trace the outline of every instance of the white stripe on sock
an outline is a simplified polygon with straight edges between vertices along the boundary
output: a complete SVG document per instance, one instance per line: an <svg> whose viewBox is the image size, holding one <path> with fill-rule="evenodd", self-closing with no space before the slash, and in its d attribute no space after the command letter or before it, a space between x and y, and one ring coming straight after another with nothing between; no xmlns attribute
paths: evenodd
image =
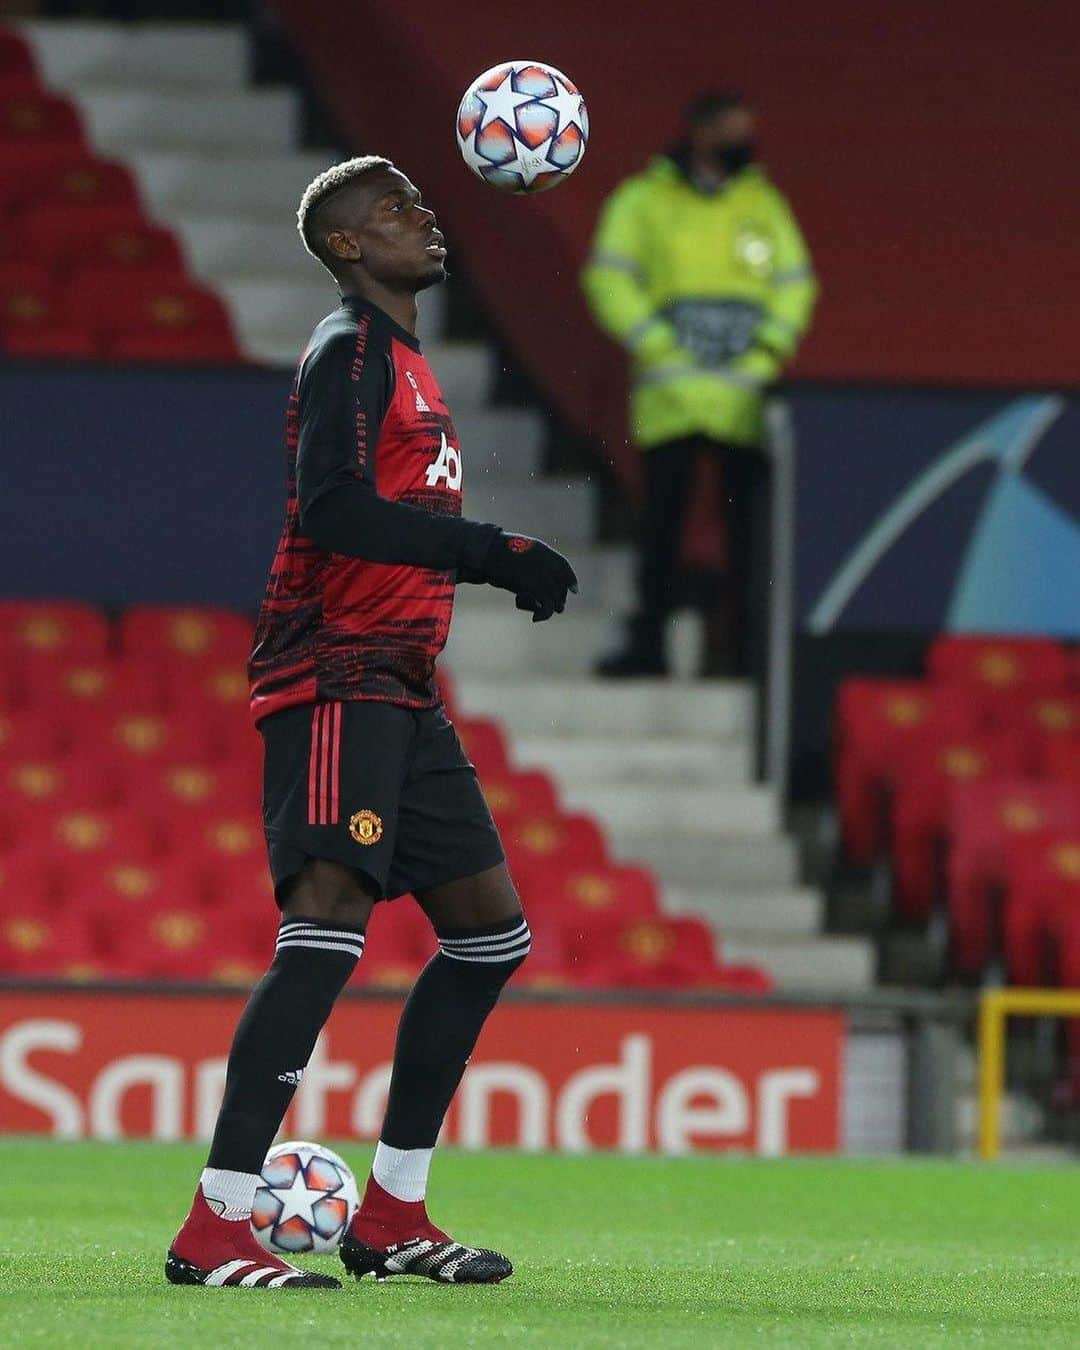
<svg viewBox="0 0 1080 1350"><path fill-rule="evenodd" d="M317 941L306 939L285 940L279 939L277 945L277 950L288 948L304 948L331 951L341 954L349 954L359 959L363 953L363 944L356 946L348 944Z"/></svg>

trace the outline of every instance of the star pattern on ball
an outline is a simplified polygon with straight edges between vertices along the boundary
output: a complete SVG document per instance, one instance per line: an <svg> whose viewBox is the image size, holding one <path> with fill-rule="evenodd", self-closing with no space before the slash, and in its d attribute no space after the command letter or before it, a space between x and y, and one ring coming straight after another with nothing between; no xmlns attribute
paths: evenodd
<svg viewBox="0 0 1080 1350"><path fill-rule="evenodd" d="M313 1210L314 1204L325 1196L325 1191L314 1191L308 1188L304 1168L298 1168L288 1188L271 1188L271 1193L281 1201L283 1208L276 1225L284 1224L289 1218L298 1217L314 1229L316 1220Z"/></svg>
<svg viewBox="0 0 1080 1350"><path fill-rule="evenodd" d="M583 97L579 94L573 94L556 79L557 94L541 99L543 105L552 109L556 112L558 119L555 136L560 136L566 127L573 124L584 134L585 130L582 120L582 111Z"/></svg>
<svg viewBox="0 0 1080 1350"><path fill-rule="evenodd" d="M517 173L525 186L529 186L539 173L551 170L553 166L548 158L553 144L553 138L549 137L546 141L531 149L515 138L517 153L515 158L498 165L499 172Z"/></svg>
<svg viewBox="0 0 1080 1350"><path fill-rule="evenodd" d="M516 92L512 84L514 72L512 69L495 90L476 90L476 96L484 105L484 112L479 129L483 130L493 121L500 119L511 128L515 127L515 110L522 105L533 101L534 95Z"/></svg>

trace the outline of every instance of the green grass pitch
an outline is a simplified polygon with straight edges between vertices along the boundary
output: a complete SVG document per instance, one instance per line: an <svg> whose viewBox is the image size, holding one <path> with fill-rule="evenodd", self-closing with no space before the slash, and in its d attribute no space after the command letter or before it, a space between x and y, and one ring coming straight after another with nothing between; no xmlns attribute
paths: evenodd
<svg viewBox="0 0 1080 1350"><path fill-rule="evenodd" d="M420 1280L347 1281L342 1292L207 1291L167 1286L161 1273L165 1248L188 1201L203 1150L186 1145L70 1144L6 1139L1 1145L3 1243L0 1249L0 1344L96 1347L417 1347L690 1347L949 1346L1080 1346L1080 1174L1074 1169L907 1162L777 1161L439 1154L433 1172L432 1214L461 1239L499 1247L516 1262L514 1278L495 1288L445 1288ZM345 1146L345 1153L362 1174L369 1151Z"/></svg>

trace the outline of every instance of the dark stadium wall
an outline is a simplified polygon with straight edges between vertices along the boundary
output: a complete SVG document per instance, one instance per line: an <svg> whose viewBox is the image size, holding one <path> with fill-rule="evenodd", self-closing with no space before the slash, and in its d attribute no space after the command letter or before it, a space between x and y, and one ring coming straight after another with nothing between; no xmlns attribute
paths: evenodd
<svg viewBox="0 0 1080 1350"><path fill-rule="evenodd" d="M318 0L275 0L321 95L331 106L354 149L377 150L399 159L438 210L489 312L532 377L576 427L609 438L613 457L622 458L622 362L591 325L576 280L604 194L672 138L686 94L705 86L735 83L760 106L763 157L802 220L824 288L816 322L794 373L810 379L1045 386L1080 384L1080 273L1074 250L1080 231L1080 193L1068 189L1080 157L1080 105L1075 96L1075 54L1080 46L1080 7L1057 0L1041 5L913 0L901 6L832 0L810 7L779 0L748 6L718 6L678 0L657 7L585 6L553 0L541 10L485 3L448 9L432 0L371 0L345 7ZM452 121L461 92L476 74L500 60L522 55L547 60L566 70L587 96L594 134L583 166L567 185L536 199L503 198L468 175L456 151Z"/></svg>

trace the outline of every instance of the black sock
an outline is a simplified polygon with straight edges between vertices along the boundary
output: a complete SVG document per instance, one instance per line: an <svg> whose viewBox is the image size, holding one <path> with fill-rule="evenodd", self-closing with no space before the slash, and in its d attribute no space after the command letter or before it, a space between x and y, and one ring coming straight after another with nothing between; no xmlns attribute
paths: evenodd
<svg viewBox="0 0 1080 1350"><path fill-rule="evenodd" d="M486 1019L508 979L526 957L532 940L525 919L521 916L482 928L442 930L438 935L441 949L425 967L408 998L399 1024L386 1114L380 1139L398 1149L431 1148L435 1143L445 1114Z"/></svg>
<svg viewBox="0 0 1080 1350"><path fill-rule="evenodd" d="M325 924L299 918L282 919L273 963L253 992L239 1021L230 1052L225 1089L207 1166L257 1174L298 1085L319 1034L364 948L363 931L340 924Z"/></svg>

